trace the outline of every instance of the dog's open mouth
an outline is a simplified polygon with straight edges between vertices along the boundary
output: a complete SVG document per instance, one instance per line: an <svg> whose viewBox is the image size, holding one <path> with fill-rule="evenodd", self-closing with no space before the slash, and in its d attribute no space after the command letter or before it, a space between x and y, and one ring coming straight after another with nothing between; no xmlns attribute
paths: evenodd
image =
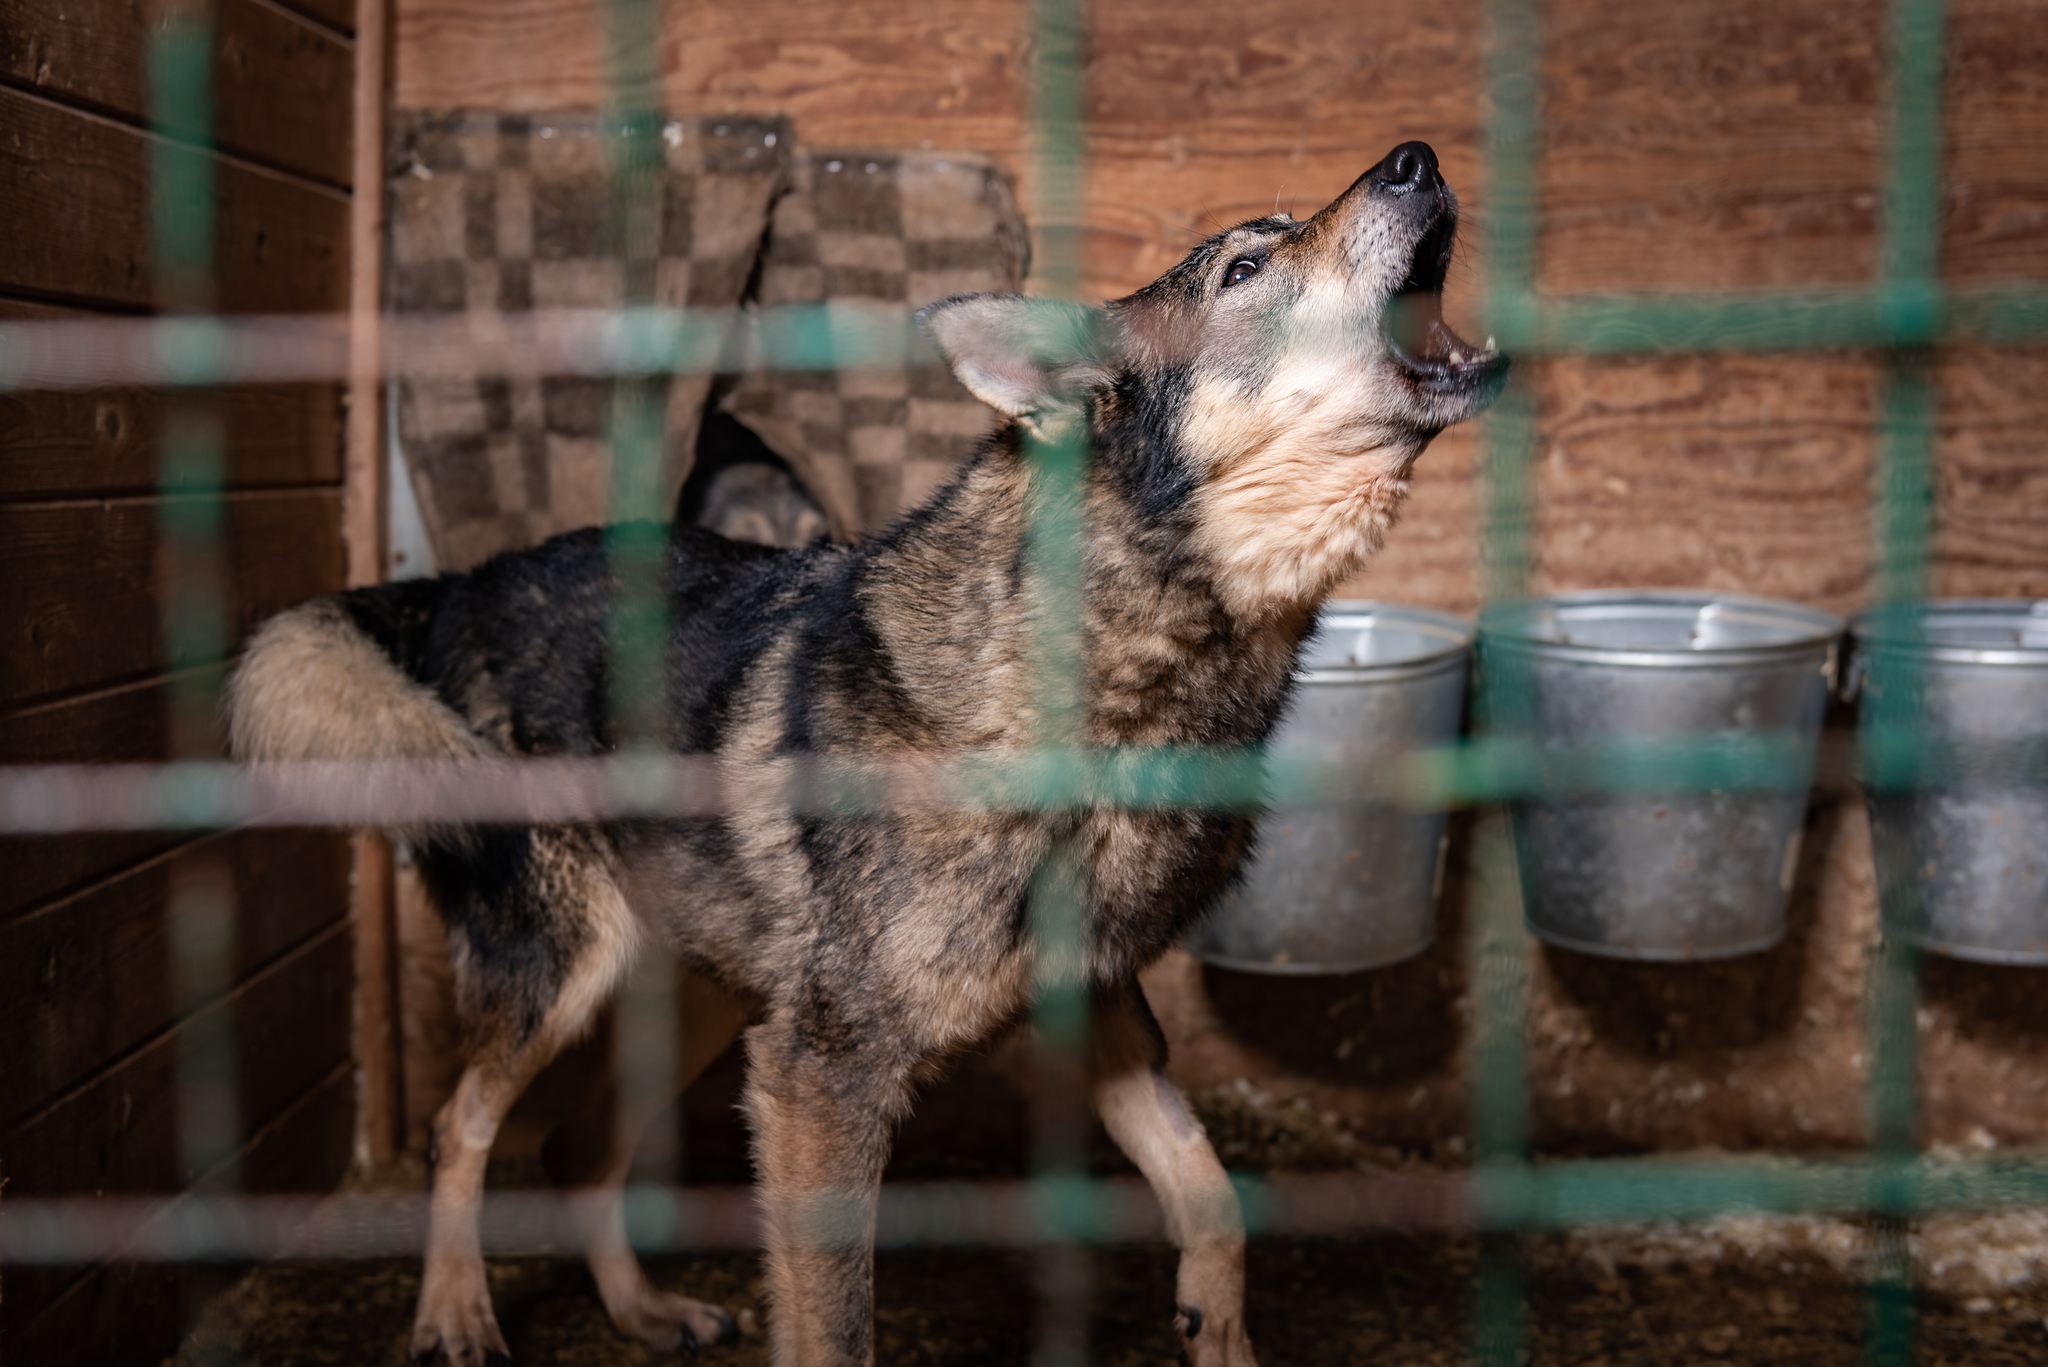
<svg viewBox="0 0 2048 1367"><path fill-rule="evenodd" d="M1489 340L1483 348L1462 340L1442 318L1442 292L1456 226L1455 216L1442 213L1416 246L1409 273L1384 311L1382 333L1390 358L1415 381L1439 388L1461 388L1503 374L1508 363Z"/></svg>

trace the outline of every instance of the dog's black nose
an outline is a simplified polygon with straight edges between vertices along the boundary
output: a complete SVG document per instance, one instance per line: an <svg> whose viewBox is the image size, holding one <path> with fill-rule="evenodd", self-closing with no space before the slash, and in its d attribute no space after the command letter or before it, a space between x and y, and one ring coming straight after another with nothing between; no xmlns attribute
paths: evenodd
<svg viewBox="0 0 2048 1367"><path fill-rule="evenodd" d="M1398 193L1405 193L1435 188L1441 185L1436 155L1426 142L1412 141L1396 146L1370 174L1374 186Z"/></svg>

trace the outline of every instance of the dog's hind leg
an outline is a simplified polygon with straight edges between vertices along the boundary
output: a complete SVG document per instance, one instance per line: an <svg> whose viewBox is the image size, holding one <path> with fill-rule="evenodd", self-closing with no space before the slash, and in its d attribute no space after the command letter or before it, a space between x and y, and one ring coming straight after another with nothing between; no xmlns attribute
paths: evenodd
<svg viewBox="0 0 2048 1367"><path fill-rule="evenodd" d="M477 1226L488 1156L504 1116L538 1071L584 1033L624 976L637 946L638 928L611 877L598 837L571 829L475 832L467 845L423 851L423 864L450 924L452 957L466 1038L466 1069L433 1126L433 1173L424 1274L410 1351L413 1362L457 1367L509 1362L509 1350L491 1307Z"/></svg>
<svg viewBox="0 0 2048 1367"><path fill-rule="evenodd" d="M428 1241L410 1354L413 1363L466 1367L510 1362L509 1349L496 1322L485 1277L477 1225L488 1153L505 1114L552 1052L535 1041L509 1048L495 1039L465 1069L454 1092L434 1120Z"/></svg>
<svg viewBox="0 0 2048 1367"><path fill-rule="evenodd" d="M1182 1252L1176 1284L1177 1325L1183 1337L1185 1359L1193 1367L1253 1367L1254 1361L1243 1318L1244 1234L1238 1199L1206 1137L1161 1069L1166 1053L1163 1037L1136 985L1097 997L1091 1019L1091 1094L1110 1134L1144 1174L1162 1205L1169 1235Z"/></svg>
<svg viewBox="0 0 2048 1367"><path fill-rule="evenodd" d="M774 1367L866 1367L873 1362L873 1249L878 1193L893 1124L906 1107L912 1062L895 1056L890 1031L851 1026L826 1004L814 1001L795 1012L771 1016L746 1034L749 1068L746 1105L753 1129L764 1225Z"/></svg>
<svg viewBox="0 0 2048 1367"><path fill-rule="evenodd" d="M622 1191L640 1135L665 1112L670 1097L627 1098L621 1107L614 1069L600 1073L578 1107L549 1140L543 1155L556 1182L571 1189L570 1199L593 1278L616 1327L666 1352L735 1339L738 1328L726 1310L651 1287L626 1237ZM681 1046L675 1080L677 1093L687 1088L732 1042L750 1014L749 1005L698 974L682 970L675 997Z"/></svg>

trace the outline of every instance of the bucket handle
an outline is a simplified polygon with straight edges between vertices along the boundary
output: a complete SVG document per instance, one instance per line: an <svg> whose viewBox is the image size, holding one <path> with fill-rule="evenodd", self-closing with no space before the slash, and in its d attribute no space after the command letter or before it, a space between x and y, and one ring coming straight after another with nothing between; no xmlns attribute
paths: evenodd
<svg viewBox="0 0 2048 1367"><path fill-rule="evenodd" d="M1836 665L1839 643L1830 647L1828 659L1823 668L1830 686L1843 703L1851 703L1855 701L1868 679L1869 659L1867 652L1858 645L1851 649L1847 668L1842 671L1838 682L1836 675Z"/></svg>

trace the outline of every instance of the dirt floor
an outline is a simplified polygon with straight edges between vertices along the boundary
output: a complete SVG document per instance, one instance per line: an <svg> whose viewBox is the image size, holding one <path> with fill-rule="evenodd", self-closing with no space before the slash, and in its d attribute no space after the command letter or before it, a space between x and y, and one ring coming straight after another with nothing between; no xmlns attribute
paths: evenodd
<svg viewBox="0 0 2048 1367"><path fill-rule="evenodd" d="M1671 1367L1684 1363L1859 1364L1865 1304L1853 1268L1854 1227L1834 1221L1753 1220L1526 1240L1528 1306L1528 1361L1536 1364ZM1249 1321L1262 1363L1275 1365L1432 1367L1471 1361L1467 1323L1476 1246L1470 1238L1387 1236L1354 1240L1254 1240L1249 1257ZM176 1366L318 1367L401 1363L419 1277L415 1263L362 1265L280 1264L261 1269L215 1303ZM983 1250L925 1249L882 1253L877 1270L878 1361L887 1364L1023 1364L1030 1361L1036 1300L1031 1255ZM668 1360L613 1331L583 1267L567 1260L507 1259L490 1267L494 1298L517 1363L615 1367ZM1990 1367L2048 1362L2048 1284L2001 1288L1950 1277L1950 1290L1924 1289L1919 1299L1919 1363ZM1174 1269L1170 1249L1145 1245L1093 1252L1088 1361L1101 1367L1172 1363L1177 1349L1167 1321ZM731 1255L652 1263L655 1282L725 1304L753 1328L740 1344L702 1353L703 1363L750 1367L768 1362L755 1258Z"/></svg>
<svg viewBox="0 0 2048 1367"><path fill-rule="evenodd" d="M1837 804L1814 817L1789 937L1769 954L1698 966L1608 964L1532 949L1531 1089L1538 1151L1558 1157L1698 1152L1846 1153L1862 1144L1860 1005L1874 896L1848 873L1869 863L1860 809ZM1318 981L1231 974L1170 953L1147 979L1182 1082L1228 1166L1252 1170L1457 1169L1466 1162L1462 936L1452 914L1428 954L1397 968ZM1530 1363L1662 1367L1699 1363L1853 1364L1863 1361L1871 1238L1845 1219L1726 1217L1715 1221L1534 1236L1521 1240ZM1258 1238L1249 1252L1250 1329L1266 1367L1372 1364L1413 1367L1470 1362L1475 1240L1457 1235L1380 1233L1348 1239ZM2038 1147L2048 1119L2048 972L1929 962L1920 1017L1929 1145L1969 1157ZM419 1269L406 1263L281 1263L257 1270L208 1303L175 1366L402 1363ZM1925 1219L1912 1231L1920 1364L2048 1364L2048 1210ZM1040 1306L1032 1254L956 1248L883 1251L877 1263L877 1360L884 1365L1028 1363ZM1026 1176L1034 1108L1029 1049L1013 1042L965 1066L925 1096L897 1142L891 1180L971 1180ZM491 1264L495 1302L518 1364L637 1364L664 1360L614 1332L579 1262L516 1257ZM1173 1363L1171 1250L1145 1244L1093 1251L1089 1259L1088 1362L1104 1367ZM737 1055L727 1055L686 1097L682 1118L683 1182L722 1186L750 1181ZM705 1365L766 1363L765 1319L754 1256L729 1254L652 1262L657 1283L727 1306L751 1329L742 1343L702 1354ZM551 1104L544 1078L499 1141L493 1185L529 1185ZM1097 1172L1131 1171L1098 1131L1089 1152ZM564 1073L605 1063L587 1050L559 1065Z"/></svg>
<svg viewBox="0 0 2048 1367"><path fill-rule="evenodd" d="M1531 1236L1519 1242L1528 1303L1527 1361L1559 1367L1677 1367L1686 1363L1853 1365L1862 1361L1871 1237L1856 1220L1728 1215L1717 1220ZM1381 1233L1349 1239L1255 1238L1248 1255L1249 1327L1265 1367L1436 1367L1471 1362L1470 1315L1478 1243L1466 1235ZM419 1279L417 1262L284 1262L257 1269L207 1304L174 1367L368 1367L402 1363ZM2048 1210L1934 1217L1915 1225L1909 1245L1919 1281L1919 1363L1977 1367L2048 1363ZM888 1366L1029 1363L1040 1302L1032 1254L972 1247L883 1250L877 1262L877 1361ZM1029 1172L1030 1106L1016 1077L1023 1056L1000 1049L934 1088L899 1135L889 1178L908 1181L1003 1179ZM1459 1168L1462 1145L1390 1148L1366 1142L1335 1113L1240 1082L1195 1092L1195 1106L1230 1166L1270 1170ZM580 1262L558 1258L501 1258L490 1264L495 1304L518 1364L617 1367L671 1360L615 1333ZM1165 1245L1126 1245L1089 1252L1088 1361L1096 1367L1172 1364L1173 1253ZM741 1253L650 1261L656 1284L727 1306L749 1331L739 1344L703 1352L704 1367L766 1364L765 1316L756 1257ZM745 1133L736 1113L739 1059L729 1055L690 1092L683 1114L683 1182L723 1186L751 1180ZM513 1126L493 1156L493 1186L541 1185L533 1151L541 1128ZM1102 1174L1132 1171L1098 1131L1089 1165ZM424 1176L416 1165L375 1185L417 1189Z"/></svg>

